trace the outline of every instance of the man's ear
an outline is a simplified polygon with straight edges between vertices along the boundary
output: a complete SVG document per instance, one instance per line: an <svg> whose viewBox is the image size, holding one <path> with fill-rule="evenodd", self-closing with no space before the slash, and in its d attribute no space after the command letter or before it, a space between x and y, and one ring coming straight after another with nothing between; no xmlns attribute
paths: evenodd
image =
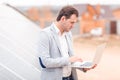
<svg viewBox="0 0 120 80"><path fill-rule="evenodd" d="M61 18L61 21L65 21L66 19L65 15L64 17L63 15Z"/></svg>

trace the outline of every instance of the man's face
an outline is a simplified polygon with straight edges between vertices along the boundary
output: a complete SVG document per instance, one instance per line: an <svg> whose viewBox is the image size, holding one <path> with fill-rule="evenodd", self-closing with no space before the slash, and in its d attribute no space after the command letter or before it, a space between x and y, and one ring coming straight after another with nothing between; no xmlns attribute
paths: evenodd
<svg viewBox="0 0 120 80"><path fill-rule="evenodd" d="M77 22L78 19L76 15L74 14L72 15L71 16L69 19L64 18L66 19L63 21L63 23L62 27L64 32L67 32L71 30L76 22Z"/></svg>

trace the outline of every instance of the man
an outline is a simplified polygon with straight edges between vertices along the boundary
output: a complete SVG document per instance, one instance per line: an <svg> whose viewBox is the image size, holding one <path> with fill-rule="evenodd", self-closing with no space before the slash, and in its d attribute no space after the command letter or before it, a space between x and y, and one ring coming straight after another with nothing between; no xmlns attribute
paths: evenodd
<svg viewBox="0 0 120 80"><path fill-rule="evenodd" d="M70 31L73 27L74 23L76 23L78 19L78 12L74 7L70 6L66 6L61 9L56 20L53 24L42 31L41 30L40 36L40 40L39 45L40 57L39 57L41 68L42 66L41 73L41 79L39 80L77 80L76 70L68 66L75 62L80 62L83 60L78 56L74 56L72 48L72 36ZM90 70L88 69L80 69L84 71Z"/></svg>

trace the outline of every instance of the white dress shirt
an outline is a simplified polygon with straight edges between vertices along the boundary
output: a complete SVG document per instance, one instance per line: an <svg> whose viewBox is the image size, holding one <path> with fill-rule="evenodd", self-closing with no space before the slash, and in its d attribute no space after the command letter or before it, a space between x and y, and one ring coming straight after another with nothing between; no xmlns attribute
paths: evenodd
<svg viewBox="0 0 120 80"><path fill-rule="evenodd" d="M60 44L61 48L61 52L63 53L61 53L63 57L69 57L68 51L68 47L65 35L67 34L65 33L62 34L62 36L60 31L54 23L53 23L56 31L58 34ZM67 66L64 66L63 69L63 77L67 77L70 76L71 72L71 67Z"/></svg>

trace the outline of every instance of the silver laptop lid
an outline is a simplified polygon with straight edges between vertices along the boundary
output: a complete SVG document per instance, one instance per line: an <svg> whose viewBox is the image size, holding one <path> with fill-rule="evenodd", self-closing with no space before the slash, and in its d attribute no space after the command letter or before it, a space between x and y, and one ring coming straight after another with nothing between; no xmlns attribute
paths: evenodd
<svg viewBox="0 0 120 80"><path fill-rule="evenodd" d="M107 43L103 43L99 45L97 46L99 47L97 47L95 55L92 62L93 62L93 66L94 64L98 64L99 63L102 56L102 55Z"/></svg>

